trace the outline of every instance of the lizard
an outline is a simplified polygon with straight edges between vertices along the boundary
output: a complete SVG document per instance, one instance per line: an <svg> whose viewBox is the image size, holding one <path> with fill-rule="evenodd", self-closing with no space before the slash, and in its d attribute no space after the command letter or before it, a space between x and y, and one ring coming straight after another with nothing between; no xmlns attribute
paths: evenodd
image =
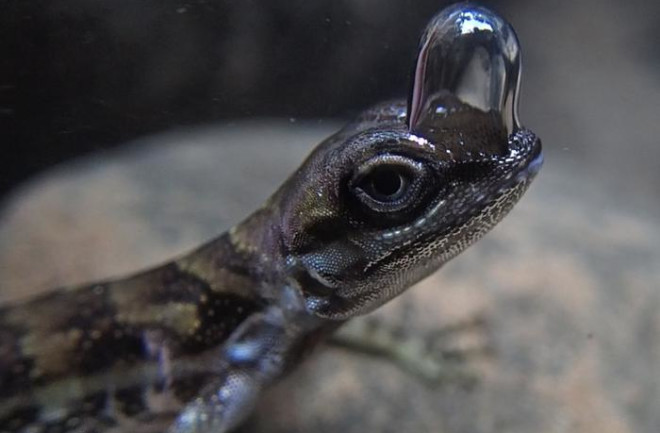
<svg viewBox="0 0 660 433"><path fill-rule="evenodd" d="M55 290L35 298L0 307L0 432L121 432L218 433L234 431L250 412L263 389L293 369L316 346L348 320L378 308L442 266L494 227L523 195L542 164L541 141L533 132L520 125L517 116L520 64L519 44L511 26L495 13L476 5L460 4L445 9L432 19L422 37L409 100L376 104L318 146L263 206L232 229L189 253L160 266L127 277Z"/></svg>

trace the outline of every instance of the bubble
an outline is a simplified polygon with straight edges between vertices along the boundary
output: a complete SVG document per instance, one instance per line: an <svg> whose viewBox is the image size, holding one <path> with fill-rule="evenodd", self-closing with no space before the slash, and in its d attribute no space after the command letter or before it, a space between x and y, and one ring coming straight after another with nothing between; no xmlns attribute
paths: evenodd
<svg viewBox="0 0 660 433"><path fill-rule="evenodd" d="M502 17L483 7L465 3L447 7L432 19L421 38L419 52L414 72L412 91L409 100L407 123L410 130L415 132L445 116L449 116L457 107L466 105L484 112L494 114L509 135L520 127L517 118L517 102L521 62L519 42L512 27Z"/></svg>

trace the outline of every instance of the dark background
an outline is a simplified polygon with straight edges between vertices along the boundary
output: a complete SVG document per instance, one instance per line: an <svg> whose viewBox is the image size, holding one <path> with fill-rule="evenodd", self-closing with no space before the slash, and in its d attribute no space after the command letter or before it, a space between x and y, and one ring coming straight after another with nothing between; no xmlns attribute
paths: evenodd
<svg viewBox="0 0 660 433"><path fill-rule="evenodd" d="M51 165L85 154L110 149L135 138L184 127L259 117L285 117L299 119L346 118L374 102L406 95L410 70L420 33L431 16L449 2L441 0L191 0L50 0L0 0L0 200L16 187ZM507 0L482 2L505 16L515 27L523 47L523 85L521 120L544 139L547 165L557 160L583 175L582 182L594 182L631 200L628 205L657 210L660 184L660 3L652 0Z"/></svg>
<svg viewBox="0 0 660 433"><path fill-rule="evenodd" d="M138 136L183 125L203 124L230 118L262 116L311 117L345 116L384 98L404 96L419 34L429 18L447 2L416 0L383 2L338 0L268 0L244 1L198 0L98 1L74 0L38 1L12 0L1 1L0 28L0 120L2 147L0 194L49 165L95 150L112 147Z"/></svg>

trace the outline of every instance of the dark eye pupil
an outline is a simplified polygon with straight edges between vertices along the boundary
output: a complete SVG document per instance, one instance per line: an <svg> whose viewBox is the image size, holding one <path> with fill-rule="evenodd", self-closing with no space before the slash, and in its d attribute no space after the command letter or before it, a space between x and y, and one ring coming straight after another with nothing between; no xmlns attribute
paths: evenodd
<svg viewBox="0 0 660 433"><path fill-rule="evenodd" d="M405 180L399 171L390 167L383 167L375 170L370 176L370 185L373 192L382 198L393 198L401 193L405 184Z"/></svg>

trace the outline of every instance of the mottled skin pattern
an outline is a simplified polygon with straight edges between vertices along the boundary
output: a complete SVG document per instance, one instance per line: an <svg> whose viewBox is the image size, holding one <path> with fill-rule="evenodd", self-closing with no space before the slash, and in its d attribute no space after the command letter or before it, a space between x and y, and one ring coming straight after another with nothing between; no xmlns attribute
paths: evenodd
<svg viewBox="0 0 660 433"><path fill-rule="evenodd" d="M320 145L264 206L238 226L186 256L150 271L124 279L57 290L37 299L0 309L0 431L161 431L174 420L169 432L229 431L249 413L260 390L287 371L321 338L349 318L373 310L434 270L469 245L500 220L524 192L535 172L541 144L531 132L521 129L507 139L488 114L463 105L437 121L444 132L428 139L414 136L405 127L405 104L393 103L375 107ZM377 211L359 197L374 186L370 178L377 169L397 170L403 165L411 190L396 210ZM462 145L453 139L461 133Z"/></svg>

